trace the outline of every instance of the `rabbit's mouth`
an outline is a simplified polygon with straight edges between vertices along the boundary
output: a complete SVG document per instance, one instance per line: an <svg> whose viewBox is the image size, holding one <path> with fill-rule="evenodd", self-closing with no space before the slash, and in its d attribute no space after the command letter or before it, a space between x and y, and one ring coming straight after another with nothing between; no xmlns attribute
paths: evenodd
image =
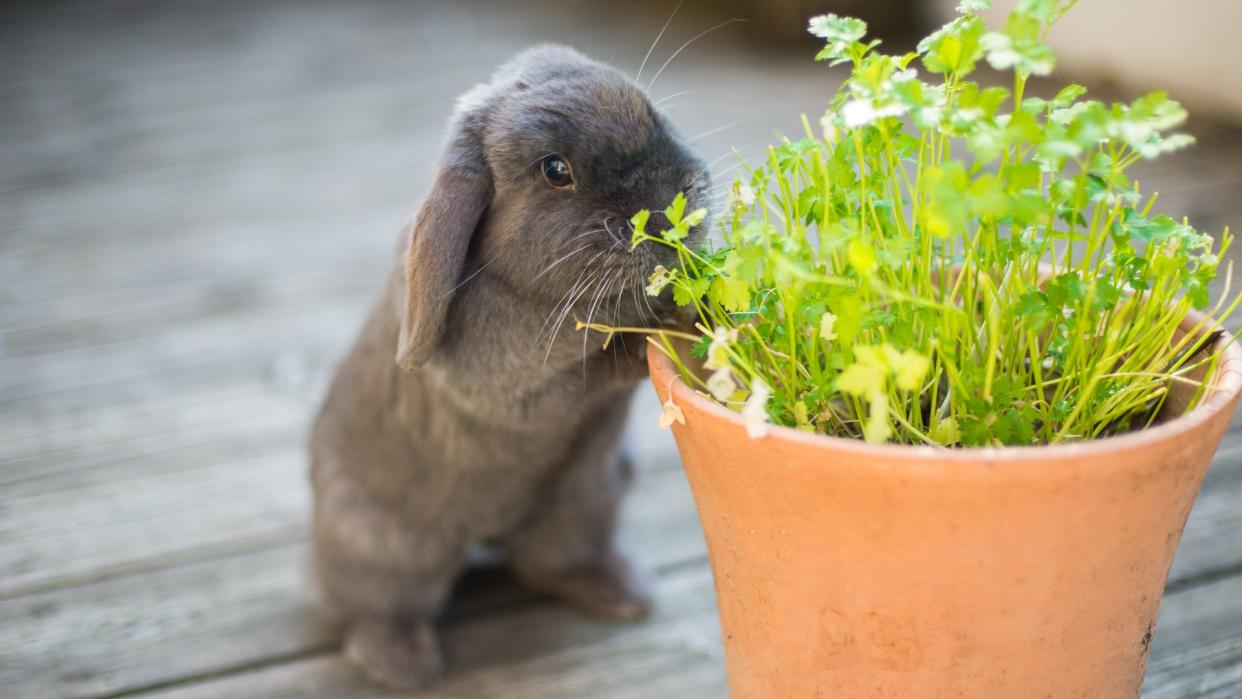
<svg viewBox="0 0 1242 699"><path fill-rule="evenodd" d="M635 318L627 324L643 327L657 328L668 324L676 319L683 309L676 303L672 287L659 288L659 277L668 270L676 268L677 262L675 254L670 260L659 254L651 256L641 264L633 265L627 285L630 289L624 296L634 298L632 308ZM663 251L652 251L658 253Z"/></svg>
<svg viewBox="0 0 1242 699"><path fill-rule="evenodd" d="M661 280L663 276L677 273L681 266L677 251L671 247L650 240L641 242L628 252L631 272L629 282L634 288L633 292L641 298L639 318L634 324L649 327L657 327L677 322L689 305L684 308L675 302L672 284L662 285ZM682 241L687 247L698 248L706 238L706 233L710 228L712 218L710 215L690 230L689 235ZM652 230L650 223L658 218L654 212L648 224L648 230ZM658 221L655 230L660 230ZM658 217L663 218L662 212Z"/></svg>

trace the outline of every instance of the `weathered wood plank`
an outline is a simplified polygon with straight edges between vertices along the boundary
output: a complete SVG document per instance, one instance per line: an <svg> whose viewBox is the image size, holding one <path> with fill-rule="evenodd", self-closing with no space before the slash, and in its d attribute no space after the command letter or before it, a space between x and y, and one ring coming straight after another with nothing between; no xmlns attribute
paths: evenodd
<svg viewBox="0 0 1242 699"><path fill-rule="evenodd" d="M1242 695L1242 575L1234 575L1221 580L1170 595L1164 600L1157 625L1143 695L1144 699L1234 699Z"/></svg>
<svg viewBox="0 0 1242 699"><path fill-rule="evenodd" d="M650 699L654 697L678 697L686 699L719 699L727 694L719 652L718 627L712 609L694 609L710 598L710 587L701 584L701 569L694 571L695 579L677 579L676 584L688 586L686 599L668 585L661 590L662 608L654 620L633 629L586 628L573 647L564 647L559 638L582 621L550 618L552 610L539 608L523 613L516 625L518 633L552 623L558 639L543 645L534 657L517 659L507 652L480 662L472 644L480 633L512 633L515 625L483 631L482 624L452 628L446 635L449 653L459 657L444 685L422 696L432 699L508 699L512 697L537 697L549 699ZM252 672L135 695L150 699L214 699L237 696L261 696L273 699L301 697L305 699L351 697L377 699L404 696L369 685L337 654L329 653ZM690 601L691 609L677 604Z"/></svg>
<svg viewBox="0 0 1242 699"><path fill-rule="evenodd" d="M332 651L338 632L315 612L300 570L304 549L296 546L197 563L69 590L31 595L0 602L0 691L13 696L94 696L138 689L171 681ZM652 624L631 629L591 623L550 604L523 604L504 614L486 599L462 600L458 606L476 607L476 614L458 611L450 625L448 649L458 671L518 664L552 653L575 653L592 644L638 634L626 642L633 648L668 648L670 637L693 649L712 648L698 630L688 638L685 619L694 617L710 627L713 604L708 571L701 558L697 565L674 567L658 579L661 613ZM503 678L472 680L499 687ZM605 649L595 659L606 658L614 652Z"/></svg>
<svg viewBox="0 0 1242 699"><path fill-rule="evenodd" d="M1169 586L1175 589L1201 579L1242 567L1242 489L1242 450L1236 442L1242 441L1242 434L1234 432L1231 436L1234 443L1222 452L1214 464L1190 515L1169 578Z"/></svg>
<svg viewBox="0 0 1242 699"><path fill-rule="evenodd" d="M385 265L380 250L337 255L335 260L303 261L276 250L251 247L248 252L255 258L267 258L253 270L237 269L237 265L221 262L231 270L227 276L207 269L187 270L173 281L149 280L149 285L131 284L108 288L103 283L92 292L58 294L44 289L22 292L52 297L0 310L7 319L4 331L3 357L45 355L72 348L100 347L169 333L209 319L233 316L242 320L260 310L267 312L307 311L308 299L314 299L316 305L326 302L369 300L377 295ZM384 252L392 254L395 234L382 236ZM398 230L395 223L387 228Z"/></svg>
<svg viewBox="0 0 1242 699"><path fill-rule="evenodd" d="M113 622L94 643L64 643L64 638L46 638L66 622L56 617L71 614L82 624L82 613L40 596L0 603L0 629L17 629L26 651L1 663L0 686L28 695L49 690L62 697L141 688L140 677L157 688L152 697L190 699L237 696L304 697L391 696L363 681L332 652L336 633L313 615L295 577L295 553L282 550L279 555L261 554L218 562L211 567L218 576L199 579L208 563L157 573L144 586L156 595L136 605L131 584L104 594L107 583L89 588L91 611ZM647 625L623 629L589 624L558 608L540 604L464 618L450 625L445 638L455 669L444 688L430 697L575 696L626 697L669 696L641 692L670 688L666 677L644 677L641 668L666 667L660 658L673 657L686 672L686 696L721 696L719 641L714 627L711 588L704 564L673 570L660 580L661 613ZM1180 592L1165 600L1155 638L1145 698L1232 697L1242 683L1242 638L1236 632L1242 621L1242 578L1233 578ZM197 604L180 596L199 584L211 585L220 594ZM45 673L41 654L54 652L59 672ZM157 639L137 632L136 614ZM234 610L261 612L256 619L232 614ZM29 619L35 615L45 620L34 633ZM214 676L181 682L176 678L206 674ZM209 614L211 601L219 603L222 614ZM197 583L168 579L189 574ZM13 604L23 604L13 619ZM187 656L195 667L186 672ZM273 627L286 635L273 637Z"/></svg>
<svg viewBox="0 0 1242 699"><path fill-rule="evenodd" d="M292 446L300 444L315 405L307 396L312 392L311 379L297 367L289 367L288 376L268 382L206 388L196 391L159 396L82 411L44 414L26 414L11 420L0 420L0 486L27 479L53 476L85 468L97 469L158 456L164 461L149 464L153 470L172 470L195 459L212 463L253 454L249 444Z"/></svg>
<svg viewBox="0 0 1242 699"><path fill-rule="evenodd" d="M309 497L304 450L269 444L252 455L228 454L218 463L194 456L193 451L171 466L163 453L98 469L80 469L61 475L10 483L0 497L0 598L242 551L299 541L306 536ZM666 443L644 439L638 457L643 472L627 504L625 537L637 547L650 548L649 540L658 540L653 555L657 565L671 564L701 554L702 542L688 489Z"/></svg>
<svg viewBox="0 0 1242 699"><path fill-rule="evenodd" d="M1234 699L1242 689L1242 635L1236 631L1242 624L1242 579L1234 578L1169 596L1162 607L1143 693L1144 699ZM461 669L435 697L469 697L536 696L544 697L613 696L640 697L665 696L714 697L724 696L714 634L707 632L695 634L703 652L688 658L676 653L678 669L690 677L675 693L653 692L665 678L635 678L630 685L631 656L596 655L601 648L588 647L588 659L561 668L551 657L518 667L504 666L489 671ZM244 672L140 696L163 699L212 699L256 693L269 698L302 697L309 699L348 696L379 697L388 695L361 682L353 671L338 655L328 654L252 672ZM532 673L548 683L535 693L524 693ZM709 629L710 611L689 619L696 628ZM479 689L480 676L493 675L498 681L491 691ZM610 691L615 682L628 691L617 695ZM515 679L512 693L505 694L504 682ZM579 685L582 673L592 678ZM669 653L668 649L656 648L656 653ZM595 687L609 687L597 695Z"/></svg>
<svg viewBox="0 0 1242 699"><path fill-rule="evenodd" d="M335 358L325 349L321 355L284 351L257 372L250 366L218 376L202 372L184 372L142 385L139 381L117 385L118 396L73 394L71 400L33 407L22 401L13 412L0 415L0 485L20 480L60 474L83 468L96 468L160 454L171 455L159 468L166 471L191 458L218 460L212 450L227 449L227 441L234 440L241 444L238 455L247 454L247 443L271 443L292 448L303 443L303 434L315 412ZM666 460L673 452L669 435L651 430L659 406L653 394L644 387L636 392L631 440L646 460ZM210 450L177 457L176 453L201 447Z"/></svg>
<svg viewBox="0 0 1242 699"><path fill-rule="evenodd" d="M316 307L312 315L304 308L281 313L261 313L207 320L174 332L94 347L72 348L48 354L0 359L0 410L13 410L22 405L38 404L40 397L52 394L120 388L127 391L126 383L165 380L170 373L209 371L218 366L226 373L246 369L259 377L281 354L314 352L332 348L332 357L342 353L366 314L366 301L353 300Z"/></svg>
<svg viewBox="0 0 1242 699"><path fill-rule="evenodd" d="M99 423L116 423L117 438L153 438L159 422L148 425L144 420L122 421L126 415L139 415L167 407L171 410L181 407L216 402L221 411L217 419L225 419L229 410L248 411L237 403L229 405L223 394L233 391L279 394L293 401L301 401L307 416L317 405L317 399L326 383L330 371L351 340L352 328L328 339L334 346L281 347L274 343L252 357L236 351L232 357L187 357L179 367L175 362L164 371L143 373L139 371L127 380L99 377L95 383L80 387L63 386L8 402L0 394L0 429L18 438L39 440L40 424L45 422L53 428L79 426L88 429L101 429ZM178 416L167 415L162 420L177 422ZM0 447L0 458L10 456Z"/></svg>
<svg viewBox="0 0 1242 699"><path fill-rule="evenodd" d="M331 646L332 629L311 611L309 592L302 583L302 547L288 547L271 551L219 559L64 591L36 594L0 602L0 695L20 697L79 697L99 695L258 659L287 656Z"/></svg>
<svg viewBox="0 0 1242 699"><path fill-rule="evenodd" d="M285 543L305 538L307 493L304 458L297 450L164 471L157 469L161 457L124 463L111 468L79 471L57 477L19 482L6 488L0 504L5 515L0 521L0 598L18 595L34 590L111 576L263 544Z"/></svg>

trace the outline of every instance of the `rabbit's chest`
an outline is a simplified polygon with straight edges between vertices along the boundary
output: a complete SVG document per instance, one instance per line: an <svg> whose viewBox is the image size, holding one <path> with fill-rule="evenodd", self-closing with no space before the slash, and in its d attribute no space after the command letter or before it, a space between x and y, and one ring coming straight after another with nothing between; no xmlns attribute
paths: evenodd
<svg viewBox="0 0 1242 699"><path fill-rule="evenodd" d="M517 526L534 509L555 481L561 466L552 454L513 443L507 453L491 454L454 475L442 501L450 509L449 518L459 520L459 525L470 539L487 539L499 536Z"/></svg>
<svg viewBox="0 0 1242 699"><path fill-rule="evenodd" d="M580 369L572 377L574 383L538 381L534 376L517 377L505 392L492 392L492 400L481 407L479 403L462 397L476 398L480 387L459 378L452 393L445 392L435 403L440 410L426 410L420 464L427 466L416 477L426 480L418 500L421 507L435 502L440 522L452 521L459 531L474 540L500 536L515 527L554 497L563 479L578 471L598 471L614 457L632 382L620 389L602 390L583 383Z"/></svg>

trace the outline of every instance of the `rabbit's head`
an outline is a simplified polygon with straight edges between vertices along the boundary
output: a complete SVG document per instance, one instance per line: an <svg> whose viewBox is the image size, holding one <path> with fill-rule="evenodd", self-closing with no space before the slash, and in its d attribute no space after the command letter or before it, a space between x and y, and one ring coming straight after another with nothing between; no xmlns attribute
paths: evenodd
<svg viewBox="0 0 1242 699"><path fill-rule="evenodd" d="M631 251L630 217L641 208L653 211L646 230L653 233L669 226L662 210L681 192L687 197L687 212L706 205L710 180L705 162L683 140L637 85L620 72L565 47L549 45L527 50L502 67L488 84L478 86L460 98L434 184L417 216L405 260L406 297L397 360L408 371L426 362L442 337L454 292L474 274L485 271L542 310L529 319L537 324L563 309L568 317L589 315L616 325L657 325L674 310L667 296L652 299L644 294L645 280L658 264L673 268L677 261L673 250L648 242ZM696 239L707 226L706 221L690 232Z"/></svg>

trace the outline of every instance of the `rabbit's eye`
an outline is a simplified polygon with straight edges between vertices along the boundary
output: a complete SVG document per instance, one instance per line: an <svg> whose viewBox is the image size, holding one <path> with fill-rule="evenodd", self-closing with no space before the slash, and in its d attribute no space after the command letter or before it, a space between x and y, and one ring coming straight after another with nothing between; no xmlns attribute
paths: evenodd
<svg viewBox="0 0 1242 699"><path fill-rule="evenodd" d="M558 156L549 156L544 158L541 165L543 174L545 179L551 186L559 188L565 188L573 185L574 181L570 167L567 161Z"/></svg>

